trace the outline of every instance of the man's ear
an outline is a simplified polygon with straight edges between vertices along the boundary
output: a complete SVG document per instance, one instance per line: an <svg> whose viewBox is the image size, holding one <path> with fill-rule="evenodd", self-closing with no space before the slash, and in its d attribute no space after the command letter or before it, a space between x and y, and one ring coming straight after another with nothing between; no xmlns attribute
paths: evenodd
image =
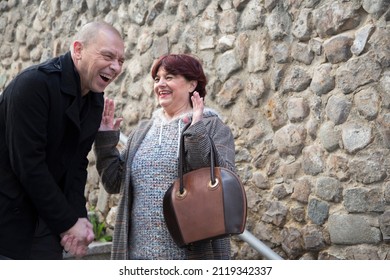
<svg viewBox="0 0 390 280"><path fill-rule="evenodd" d="M83 44L79 41L74 41L73 44L73 51L76 59L81 59L81 52L83 48Z"/></svg>

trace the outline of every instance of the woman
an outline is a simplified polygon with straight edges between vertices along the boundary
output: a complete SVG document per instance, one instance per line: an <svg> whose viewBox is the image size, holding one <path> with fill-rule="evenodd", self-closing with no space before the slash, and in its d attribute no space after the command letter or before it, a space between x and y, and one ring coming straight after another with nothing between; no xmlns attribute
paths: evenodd
<svg viewBox="0 0 390 280"><path fill-rule="evenodd" d="M230 259L230 238L199 242L185 248L179 248L172 239L165 224L162 204L165 193L177 176L180 135L184 133L185 141L187 169L192 170L210 165L209 154L211 144L207 134L211 136L217 148L217 161L220 166L235 170L235 152L234 141L231 131L212 109L204 107L205 88L207 81L201 63L194 57L184 54L170 54L162 57L156 61L151 71L154 82L154 92L160 106L153 114L150 120L144 120L130 133L126 149L120 153L116 148L119 138L119 126L122 119L114 119L114 104L112 100L106 100L101 127L95 142L96 165L106 191L110 193L120 193L120 199L113 238L112 259ZM187 123L192 123L183 133L182 130Z"/></svg>

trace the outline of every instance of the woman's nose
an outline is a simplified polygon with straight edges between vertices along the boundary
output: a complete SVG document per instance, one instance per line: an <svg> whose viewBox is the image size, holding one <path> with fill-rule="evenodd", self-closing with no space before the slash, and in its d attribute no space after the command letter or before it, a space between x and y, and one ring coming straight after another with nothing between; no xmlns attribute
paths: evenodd
<svg viewBox="0 0 390 280"><path fill-rule="evenodd" d="M158 86L165 86L166 84L166 80L164 78L160 78L158 82Z"/></svg>

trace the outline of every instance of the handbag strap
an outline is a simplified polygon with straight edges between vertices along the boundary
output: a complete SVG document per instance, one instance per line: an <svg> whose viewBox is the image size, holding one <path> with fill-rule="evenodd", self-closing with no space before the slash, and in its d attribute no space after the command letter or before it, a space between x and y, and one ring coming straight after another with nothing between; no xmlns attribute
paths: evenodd
<svg viewBox="0 0 390 280"><path fill-rule="evenodd" d="M179 191L181 196L184 192L184 181L183 177L184 175L185 157L184 136L184 132L191 124L192 123L188 123L184 128L181 135L180 140L179 158L178 169L178 173L180 180L180 186ZM216 179L215 176L214 169L216 162L215 156L216 152L216 148L214 143L212 139L208 133L207 135L211 143L210 156L210 182L213 187L216 183Z"/></svg>

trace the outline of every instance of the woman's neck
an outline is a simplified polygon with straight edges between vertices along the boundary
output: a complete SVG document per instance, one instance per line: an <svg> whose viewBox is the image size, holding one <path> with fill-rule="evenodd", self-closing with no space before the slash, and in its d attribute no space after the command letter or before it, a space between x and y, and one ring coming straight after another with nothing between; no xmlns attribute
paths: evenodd
<svg viewBox="0 0 390 280"><path fill-rule="evenodd" d="M171 120L181 116L188 113L192 112L192 108L191 106L187 106L177 110L173 111L167 110L164 108L163 107L164 116L165 116L167 120Z"/></svg>

